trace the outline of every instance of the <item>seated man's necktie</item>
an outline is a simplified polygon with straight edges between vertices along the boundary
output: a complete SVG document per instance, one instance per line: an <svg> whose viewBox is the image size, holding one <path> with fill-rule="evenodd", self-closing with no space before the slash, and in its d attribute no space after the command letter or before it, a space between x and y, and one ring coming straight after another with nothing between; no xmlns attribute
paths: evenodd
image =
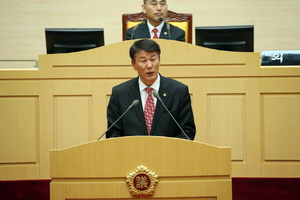
<svg viewBox="0 0 300 200"><path fill-rule="evenodd" d="M157 34L158 30L157 28L154 28L152 31L154 34L153 38L155 39L159 38Z"/></svg>

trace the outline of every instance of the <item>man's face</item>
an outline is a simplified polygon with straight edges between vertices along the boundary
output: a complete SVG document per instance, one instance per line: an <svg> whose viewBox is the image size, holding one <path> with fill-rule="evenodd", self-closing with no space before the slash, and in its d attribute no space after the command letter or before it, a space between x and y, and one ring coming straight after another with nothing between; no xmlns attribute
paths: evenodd
<svg viewBox="0 0 300 200"><path fill-rule="evenodd" d="M142 5L142 9L145 14L146 14L149 21L153 26L157 26L161 23L160 18L166 18L167 14L168 8L166 1L167 0L148 0L145 2L147 3Z"/></svg>
<svg viewBox="0 0 300 200"><path fill-rule="evenodd" d="M148 86L152 85L155 81L157 79L160 65L160 58L157 52L150 52L142 50L137 52L136 52L134 60L130 61L132 62L133 69L137 71L139 75L141 80L144 84Z"/></svg>

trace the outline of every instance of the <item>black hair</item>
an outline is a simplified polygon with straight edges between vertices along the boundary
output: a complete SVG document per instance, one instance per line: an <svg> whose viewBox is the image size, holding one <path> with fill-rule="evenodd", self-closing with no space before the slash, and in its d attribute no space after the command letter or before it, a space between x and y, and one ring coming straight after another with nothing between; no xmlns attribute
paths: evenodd
<svg viewBox="0 0 300 200"><path fill-rule="evenodd" d="M147 0L143 0L144 5L146 5ZM166 3L166 0L165 1Z"/></svg>
<svg viewBox="0 0 300 200"><path fill-rule="evenodd" d="M151 52L157 52L157 53L160 58L160 54L161 52L160 47L154 40L150 39L142 39L137 41L130 47L129 54L131 59L134 60L136 52L144 50L144 51Z"/></svg>

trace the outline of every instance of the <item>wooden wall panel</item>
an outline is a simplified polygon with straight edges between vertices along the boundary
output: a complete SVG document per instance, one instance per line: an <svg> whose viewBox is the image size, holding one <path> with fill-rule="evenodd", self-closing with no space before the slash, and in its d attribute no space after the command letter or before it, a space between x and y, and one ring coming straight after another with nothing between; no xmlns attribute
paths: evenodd
<svg viewBox="0 0 300 200"><path fill-rule="evenodd" d="M54 115L53 116L54 130L53 134L54 140L54 148L64 148L78 144L81 142L87 142L92 140L92 109L93 111L92 102L92 82L89 80L75 80L71 81L63 80L53 81L53 99L52 99L54 107L53 108Z"/></svg>
<svg viewBox="0 0 300 200"><path fill-rule="evenodd" d="M279 174L283 177L300 177L300 159L299 161L300 153L299 143L300 141L299 134L300 136L299 122L300 98L300 79L297 77L283 77L277 78L272 77L268 78L262 78L260 81L261 121L261 157L262 175L266 177L271 177L275 174Z"/></svg>
<svg viewBox="0 0 300 200"><path fill-rule="evenodd" d="M0 112L2 117L0 121L1 133L1 144L0 163L33 163L37 162L37 157L38 153L37 150L38 134L37 130L38 124L38 104L37 97L0 97Z"/></svg>
<svg viewBox="0 0 300 200"><path fill-rule="evenodd" d="M38 81L33 80L11 80L7 81L0 81L0 137L0 173L1 179L7 180L19 178L22 179L35 179L39 178L39 155L40 157L39 146L40 135L39 128L39 111Z"/></svg>
<svg viewBox="0 0 300 200"><path fill-rule="evenodd" d="M232 151L231 157L233 161L243 161L245 153L245 116L245 95L241 94L234 94L214 95L210 94L208 97L208 126L209 127L208 131L209 143L218 146L230 146Z"/></svg>
<svg viewBox="0 0 300 200"><path fill-rule="evenodd" d="M54 148L61 149L76 145L82 143L91 141L92 132L91 134L92 127L91 120L91 114L92 109L91 104L92 99L91 96L55 96L54 99Z"/></svg>
<svg viewBox="0 0 300 200"><path fill-rule="evenodd" d="M300 117L300 94L267 94L262 96L262 118L263 122L262 127L263 147L264 161L300 161L300 153L299 149L300 139L300 125L299 121Z"/></svg>

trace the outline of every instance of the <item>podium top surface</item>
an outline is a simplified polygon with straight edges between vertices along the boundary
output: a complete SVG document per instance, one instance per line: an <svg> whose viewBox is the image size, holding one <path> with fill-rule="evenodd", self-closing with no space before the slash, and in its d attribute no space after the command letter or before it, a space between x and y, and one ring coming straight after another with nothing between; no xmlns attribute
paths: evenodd
<svg viewBox="0 0 300 200"><path fill-rule="evenodd" d="M50 150L51 174L51 178L111 178L124 177L141 165L145 166L156 173L161 177L186 176L208 176L212 175L225 176L230 176L231 170L231 153L229 147L218 147L194 141L190 141L181 139L164 137L132 136L133 137L114 138L86 143L60 150Z"/></svg>

